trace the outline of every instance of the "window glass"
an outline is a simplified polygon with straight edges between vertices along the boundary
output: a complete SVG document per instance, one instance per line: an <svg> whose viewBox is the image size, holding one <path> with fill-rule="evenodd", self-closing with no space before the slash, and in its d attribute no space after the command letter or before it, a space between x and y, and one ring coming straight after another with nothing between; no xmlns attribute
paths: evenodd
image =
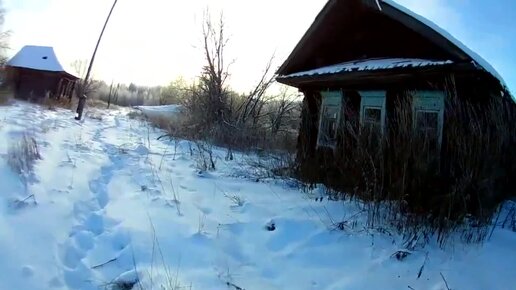
<svg viewBox="0 0 516 290"><path fill-rule="evenodd" d="M364 113L364 123L372 123L380 125L381 123L381 108L365 108Z"/></svg>
<svg viewBox="0 0 516 290"><path fill-rule="evenodd" d="M417 112L416 121L416 128L420 131L424 132L429 131L436 133L437 133L439 126L439 121L438 123L439 117L438 112L420 111Z"/></svg>
<svg viewBox="0 0 516 290"><path fill-rule="evenodd" d="M418 136L426 149L436 150L439 142L440 131L439 120L439 112L435 111L416 111L416 128Z"/></svg>
<svg viewBox="0 0 516 290"><path fill-rule="evenodd" d="M414 128L418 137L420 142L424 145L425 148L432 149L439 149L441 145L442 139L444 105L444 93L437 91L421 91L415 93L414 100Z"/></svg>
<svg viewBox="0 0 516 290"><path fill-rule="evenodd" d="M321 92L322 97L319 129L317 146L335 147L337 139L337 134L339 125L342 100L342 96L341 92Z"/></svg>
<svg viewBox="0 0 516 290"><path fill-rule="evenodd" d="M323 109L322 117L321 132L323 136L323 141L327 142L331 142L336 139L337 131L337 123L339 107L335 106L325 106Z"/></svg>
<svg viewBox="0 0 516 290"><path fill-rule="evenodd" d="M360 91L361 99L361 117L360 115L361 123L361 129L360 131L362 136L367 137L368 143L374 146L379 145L384 132L385 122L385 91Z"/></svg>

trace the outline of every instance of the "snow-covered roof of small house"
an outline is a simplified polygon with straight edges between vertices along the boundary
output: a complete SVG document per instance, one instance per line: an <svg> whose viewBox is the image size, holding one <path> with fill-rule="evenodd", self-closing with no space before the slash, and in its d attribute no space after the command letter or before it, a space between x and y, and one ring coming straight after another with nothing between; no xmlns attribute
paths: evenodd
<svg viewBox="0 0 516 290"><path fill-rule="evenodd" d="M7 66L25 68L37 70L56 72L65 72L64 68L60 63L52 47L44 46L40 46L28 45L23 47L20 51L7 62Z"/></svg>
<svg viewBox="0 0 516 290"><path fill-rule="evenodd" d="M453 64L453 61L449 60L443 61L437 61L421 59L395 58L377 58L373 59L368 59L345 62L338 64L291 74L285 76L281 76L281 78L288 78L295 77L319 75L336 74L345 72L364 71L369 71L399 68L411 68L435 66L439 66Z"/></svg>

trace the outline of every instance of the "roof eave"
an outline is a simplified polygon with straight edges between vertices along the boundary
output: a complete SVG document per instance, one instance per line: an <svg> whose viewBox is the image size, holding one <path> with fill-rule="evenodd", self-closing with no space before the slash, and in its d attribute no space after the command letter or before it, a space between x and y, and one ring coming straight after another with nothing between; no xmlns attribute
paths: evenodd
<svg viewBox="0 0 516 290"><path fill-rule="evenodd" d="M80 78L76 76L63 70L64 71L59 71L45 70L27 67L18 66L12 65L5 65L6 68L8 68L23 69L28 70L41 72L48 73L53 73L62 74L71 79L76 80Z"/></svg>
<svg viewBox="0 0 516 290"><path fill-rule="evenodd" d="M448 64L436 66L402 68L352 71L346 71L335 73L299 76L294 77L282 76L281 75L277 77L277 82L287 85L299 88L303 86L314 84L321 84L325 82L337 82L341 81L352 82L361 82L366 81L370 83L371 79L380 81L390 78L417 78L423 75L464 70L470 70L473 65L466 63L460 64Z"/></svg>

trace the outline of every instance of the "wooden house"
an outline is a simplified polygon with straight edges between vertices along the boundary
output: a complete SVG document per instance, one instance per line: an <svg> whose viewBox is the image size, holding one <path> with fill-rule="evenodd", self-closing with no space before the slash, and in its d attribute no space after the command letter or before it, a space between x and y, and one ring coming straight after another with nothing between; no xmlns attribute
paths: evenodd
<svg viewBox="0 0 516 290"><path fill-rule="evenodd" d="M78 77L66 72L60 63L52 47L38 46L24 46L15 56L8 61L6 65L7 81L13 89L16 98L24 99L37 100L47 97L59 98L64 97L70 99L73 95Z"/></svg>
<svg viewBox="0 0 516 290"><path fill-rule="evenodd" d="M478 131L486 134L470 144L481 144L474 150L489 152L490 146L503 150L516 146L513 128L506 132L480 122L475 114L487 114L488 108L493 108L493 101L501 106L500 117L514 122L515 104L501 76L482 58L435 24L390 0L329 0L290 55L278 70L277 80L281 83L298 88L304 95L301 129L299 135L297 157L301 179L313 183L324 183L345 192L370 192L372 184L383 197L394 194L427 194L435 196L449 192L459 179L470 170L459 164L468 158L462 149L467 138L476 138ZM510 176L515 177L516 167L500 159L515 160L514 149L504 157L497 156L498 167L505 167L492 182L509 183ZM425 156L426 164L416 162L416 155ZM423 189L426 183L427 193L408 192ZM495 145L486 143L499 137L499 142ZM431 178L417 178L432 171ZM479 123L479 129L468 127ZM478 161L488 163L492 161L487 159ZM419 185L411 184L418 179Z"/></svg>

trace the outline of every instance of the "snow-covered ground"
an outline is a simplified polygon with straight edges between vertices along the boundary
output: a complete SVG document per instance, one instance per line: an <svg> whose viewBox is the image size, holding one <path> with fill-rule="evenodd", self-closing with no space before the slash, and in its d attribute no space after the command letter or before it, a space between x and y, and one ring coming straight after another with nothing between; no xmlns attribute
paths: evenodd
<svg viewBox="0 0 516 290"><path fill-rule="evenodd" d="M159 135L139 121L126 118L127 111L102 112L102 120L88 118L80 123L73 120L73 113L65 110L47 111L33 105L17 102L11 107L0 107L0 155L5 156L10 141L29 131L38 141L42 158L37 163L27 189L7 164L4 158L0 158L0 289L130 289L130 282L138 277L143 288L136 285L133 289L258 289L397 289L452 289L457 290L516 289L516 234L506 229L495 229L492 239L481 245L468 246L457 245L452 249L442 250L432 244L400 261L390 256L401 248L401 238L359 229L331 230L331 220L342 221L356 215L357 209L353 203L314 200L320 193L304 193L280 181L235 177L245 175L242 156L233 161L224 161L224 151L217 151L217 171L200 174L186 140L177 143L155 140ZM21 202L32 193L37 203L31 198Z"/></svg>
<svg viewBox="0 0 516 290"><path fill-rule="evenodd" d="M146 116L150 118L172 118L176 116L180 111L182 106L178 105L164 105L162 106L139 106L135 107L136 109L140 111Z"/></svg>

